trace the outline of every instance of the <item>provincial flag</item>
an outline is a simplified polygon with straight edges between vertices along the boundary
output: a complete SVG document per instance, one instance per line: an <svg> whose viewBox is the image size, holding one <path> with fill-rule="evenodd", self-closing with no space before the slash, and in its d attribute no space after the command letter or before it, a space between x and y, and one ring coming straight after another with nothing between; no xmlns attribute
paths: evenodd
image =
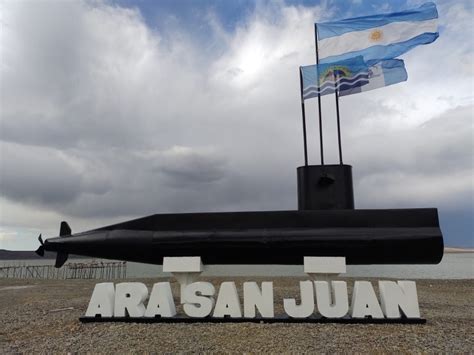
<svg viewBox="0 0 474 355"><path fill-rule="evenodd" d="M396 58L416 46L433 42L438 38L438 15L435 3L430 2L422 5L419 8L395 13L367 16L317 24L315 24L318 42L319 63L326 63L343 60L356 56L362 55L365 61L370 65L380 60Z"/></svg>
<svg viewBox="0 0 474 355"><path fill-rule="evenodd" d="M333 93L337 90L349 90L369 83L368 77L369 75L368 68L361 56L334 63L305 66L300 67L302 78L302 95L303 99L308 99L321 95L325 95Z"/></svg>
<svg viewBox="0 0 474 355"><path fill-rule="evenodd" d="M358 93L368 91L402 82L407 80L407 72L405 68L404 61L400 59L392 59L388 60L384 60L368 68L368 82L366 85L355 87L345 90L340 90L338 95L344 96Z"/></svg>

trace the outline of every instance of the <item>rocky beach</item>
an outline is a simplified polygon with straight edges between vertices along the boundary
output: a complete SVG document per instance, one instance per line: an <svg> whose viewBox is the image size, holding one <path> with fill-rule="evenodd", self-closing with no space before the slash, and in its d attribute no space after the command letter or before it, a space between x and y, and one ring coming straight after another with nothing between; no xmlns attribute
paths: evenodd
<svg viewBox="0 0 474 355"><path fill-rule="evenodd" d="M130 353L219 352L251 353L270 352L274 353L329 352L397 352L401 351L420 352L449 352L466 353L474 350L474 320L472 304L474 280L417 280L421 316L427 320L426 324L306 324L220 323L169 324L163 323L146 324L128 323L81 323L78 318L84 315L95 284L99 280L34 280L0 279L0 353ZM286 297L298 297L298 278L251 278L257 282L274 280L275 294L275 314L283 313L281 300ZM153 283L169 279L138 279L126 281L143 281L150 290ZM230 278L203 278L217 284ZM240 287L245 278L231 278ZM177 284L172 282L174 296L178 294ZM349 289L355 279L347 278ZM375 278L372 282L377 292ZM178 306L178 313L183 311Z"/></svg>

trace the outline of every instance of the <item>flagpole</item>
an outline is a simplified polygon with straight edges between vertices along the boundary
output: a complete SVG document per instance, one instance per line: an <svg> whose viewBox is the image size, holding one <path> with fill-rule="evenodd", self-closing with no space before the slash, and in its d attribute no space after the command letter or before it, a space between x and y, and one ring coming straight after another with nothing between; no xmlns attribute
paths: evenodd
<svg viewBox="0 0 474 355"><path fill-rule="evenodd" d="M306 122L305 113L305 105L303 95L303 79L301 70L301 66L299 69L300 83L300 89L301 103L302 115L303 129L304 149L304 156L305 166L308 166L308 162L307 143Z"/></svg>
<svg viewBox="0 0 474 355"><path fill-rule="evenodd" d="M321 108L321 96L319 91L320 89L319 84L319 71L318 74L317 78L318 90L318 103L319 123L320 143L320 147L321 165L324 165L324 161L323 142L322 119ZM315 38L316 60L316 68L318 69L319 64L318 43L317 29L317 25L315 22Z"/></svg>
<svg viewBox="0 0 474 355"><path fill-rule="evenodd" d="M339 148L339 159L340 165L343 165L342 150L341 136L340 125L339 103L339 94L336 83L337 79L336 75L333 70L333 72L335 83L335 100L336 104L337 122L338 144Z"/></svg>

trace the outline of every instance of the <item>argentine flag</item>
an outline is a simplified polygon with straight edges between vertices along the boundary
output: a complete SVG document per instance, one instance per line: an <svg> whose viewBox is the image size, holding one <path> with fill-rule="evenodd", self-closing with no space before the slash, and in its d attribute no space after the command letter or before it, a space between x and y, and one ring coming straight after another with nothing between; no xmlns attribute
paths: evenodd
<svg viewBox="0 0 474 355"><path fill-rule="evenodd" d="M404 61L400 59L392 59L388 60L384 60L368 68L368 83L365 85L339 91L339 96L344 96L358 93L372 90L406 81L408 76L405 68Z"/></svg>
<svg viewBox="0 0 474 355"><path fill-rule="evenodd" d="M431 2L422 5L417 9L394 13L360 17L325 23L315 24L318 42L319 63L328 63L342 60L352 57L362 55L365 61L370 65L384 59L392 59L397 57L416 46L433 42L439 37L437 20L438 16L436 5Z"/></svg>
<svg viewBox="0 0 474 355"><path fill-rule="evenodd" d="M347 90L361 86L369 83L368 77L369 73L368 68L362 57L358 56L347 60L329 64L324 64L304 66L300 67L302 78L302 94L303 100L323 95L331 94L338 90Z"/></svg>

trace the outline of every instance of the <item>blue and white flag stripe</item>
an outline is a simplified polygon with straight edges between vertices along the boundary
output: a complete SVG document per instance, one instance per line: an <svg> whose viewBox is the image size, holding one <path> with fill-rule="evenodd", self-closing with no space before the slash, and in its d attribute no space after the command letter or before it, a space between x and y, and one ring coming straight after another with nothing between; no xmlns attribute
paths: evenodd
<svg viewBox="0 0 474 355"><path fill-rule="evenodd" d="M358 87L353 87L347 90L340 90L338 95L343 96L364 92L399 83L407 80L407 72L405 68L404 61L400 59L394 59L390 60L385 60L380 62L369 68L368 84Z"/></svg>
<svg viewBox="0 0 474 355"><path fill-rule="evenodd" d="M416 46L433 42L439 35L437 31L437 15L436 6L431 3L412 11L407 11L407 19L400 21L404 13L398 13L393 19L391 14L371 16L328 23L318 24L317 29L319 34L323 28L326 36L319 36L318 44L320 63L329 63L341 61L355 56L362 55L365 61L370 65L384 59L391 59L397 57ZM328 30L337 33L328 37Z"/></svg>
<svg viewBox="0 0 474 355"><path fill-rule="evenodd" d="M369 83L368 77L368 73L366 71L365 73L361 73L349 79L345 78L342 78L335 81L333 80L327 80L319 87L315 84L304 87L303 92L303 99L305 100L311 98L317 97L319 92L321 96L334 93L336 90L340 90L347 91L351 89L356 88Z"/></svg>
<svg viewBox="0 0 474 355"><path fill-rule="evenodd" d="M403 22L410 21L415 22L428 20L438 18L438 15L436 6L433 2L429 2L422 5L416 9L393 13L366 16L354 18L345 19L337 21L323 23L317 24L318 34L318 39L321 40L332 37L341 35L348 32L356 31L360 31L376 27L380 27L395 22Z"/></svg>
<svg viewBox="0 0 474 355"><path fill-rule="evenodd" d="M426 33L435 33L437 30L437 19L420 22L403 22L391 23L378 28L381 38L377 40L371 40L372 29L363 31L349 32L337 37L337 42L333 43L326 42L335 42L331 39L320 40L318 43L320 57L328 57L338 55L342 53L359 51L373 45L386 46L395 43L403 42L419 35ZM362 35L363 40L360 40Z"/></svg>
<svg viewBox="0 0 474 355"><path fill-rule="evenodd" d="M439 34L437 33L425 33L407 41L385 46L379 45L357 51L329 57L320 60L321 64L337 62L342 61L357 56L363 56L368 65L370 66L382 60L396 58L406 52L419 45L432 43L438 38Z"/></svg>

